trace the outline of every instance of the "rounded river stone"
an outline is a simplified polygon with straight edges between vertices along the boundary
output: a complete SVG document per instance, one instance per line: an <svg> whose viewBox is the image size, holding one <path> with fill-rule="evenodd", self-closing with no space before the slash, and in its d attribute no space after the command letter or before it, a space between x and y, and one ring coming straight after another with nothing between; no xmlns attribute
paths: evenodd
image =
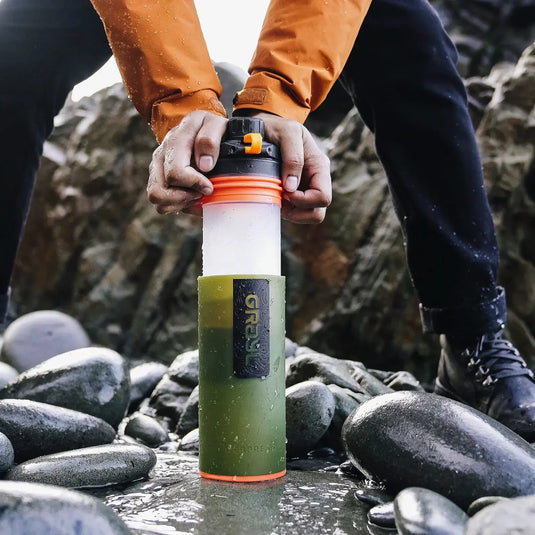
<svg viewBox="0 0 535 535"><path fill-rule="evenodd" d="M181 451L185 451L195 453L199 453L199 432L198 428L191 431L180 440L179 449Z"/></svg>
<svg viewBox="0 0 535 535"><path fill-rule="evenodd" d="M498 496L485 496L480 498L479 498L472 502L468 508L467 513L469 517L474 516L478 512L483 509L500 501L511 499Z"/></svg>
<svg viewBox="0 0 535 535"><path fill-rule="evenodd" d="M13 381L18 377L19 373L15 368L4 362L0 362L0 388L4 387L4 386Z"/></svg>
<svg viewBox="0 0 535 535"><path fill-rule="evenodd" d="M286 389L286 424L287 450L289 456L305 453L314 448L330 426L335 410L335 397L325 384L317 381L306 381L292 386Z"/></svg>
<svg viewBox="0 0 535 535"><path fill-rule="evenodd" d="M394 500L394 510L397 529L401 535L439 535L443 534L454 535L463 535L468 516L463 510L442 495L427 489L414 487L410 487L400 492Z"/></svg>
<svg viewBox="0 0 535 535"><path fill-rule="evenodd" d="M11 442L6 435L0 432L0 474L2 474L8 470L13 466L14 460L14 451Z"/></svg>
<svg viewBox="0 0 535 535"><path fill-rule="evenodd" d="M529 444L512 431L482 413L455 401L430 393L405 391L378 396L364 403L346 420L342 432L346 451L353 464L359 468L366 477L384 482L388 491L397 493L407 487L415 486L427 488L445 496L465 510L476 498L489 495L512 497L535 493L535 451Z"/></svg>
<svg viewBox="0 0 535 535"><path fill-rule="evenodd" d="M519 497L508 500L504 500L484 508L469 519L465 533L467 535L502 535L506 534L523 535L531 535L534 533L535 519L535 496L531 496Z"/></svg>
<svg viewBox="0 0 535 535"><path fill-rule="evenodd" d="M0 399L27 399L59 406L82 412L102 419L116 428L126 413L130 397L130 376L126 360L118 353L110 349L99 347L88 347L59 354L20 374L17 379L0 390Z"/></svg>
<svg viewBox="0 0 535 535"><path fill-rule="evenodd" d="M91 447L48 455L27 461L16 466L8 472L5 479L55 485L74 488L98 487L135 481L147 477L150 471L156 465L156 456L152 449L142 445L122 444L112 444Z"/></svg>
<svg viewBox="0 0 535 535"><path fill-rule="evenodd" d="M131 385L130 392L130 403L129 410L132 411L138 407L142 400L149 396L152 391L167 371L168 367L163 364L158 362L147 362L134 367L130 371L130 381Z"/></svg>
<svg viewBox="0 0 535 535"><path fill-rule="evenodd" d="M24 371L56 355L75 349L86 347L91 343L85 331L78 321L70 316L61 312L52 310L43 310L26 314L13 321L6 329L0 355L1 360L5 361L19 371Z"/></svg>
<svg viewBox="0 0 535 535"><path fill-rule="evenodd" d="M199 389L197 385L193 390L188 399L178 422L176 430L176 434L180 437L184 436L191 431L199 426Z"/></svg>
<svg viewBox="0 0 535 535"><path fill-rule="evenodd" d="M98 499L80 492L54 486L30 483L6 481L0 481L0 533L9 535L132 535L132 533L116 513Z"/></svg>
<svg viewBox="0 0 535 535"><path fill-rule="evenodd" d="M57 452L110 443L114 440L116 433L112 426L100 419L86 414L61 407L28 400L9 400L0 400L0 432L4 433L12 443L15 454L15 461L19 463L32 458Z"/></svg>
<svg viewBox="0 0 535 535"><path fill-rule="evenodd" d="M132 437L151 447L157 447L169 440L169 436L166 430L162 427L158 421L150 416L138 413L136 413L129 418L124 430L125 435Z"/></svg>
<svg viewBox="0 0 535 535"><path fill-rule="evenodd" d="M395 523L394 506L392 502L388 502L383 504L377 505L371 508L368 512L367 517L369 522L378 526L385 528L395 528Z"/></svg>

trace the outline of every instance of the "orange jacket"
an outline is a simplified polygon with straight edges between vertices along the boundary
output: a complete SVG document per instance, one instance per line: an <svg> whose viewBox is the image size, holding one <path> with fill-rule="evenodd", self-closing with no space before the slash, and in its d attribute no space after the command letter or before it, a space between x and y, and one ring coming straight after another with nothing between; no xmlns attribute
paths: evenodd
<svg viewBox="0 0 535 535"><path fill-rule="evenodd" d="M221 86L208 54L193 0L91 0L102 19L128 93L140 114L149 121L159 141L191 111L201 109L225 116L225 111L218 98L221 93ZM310 111L318 107L325 98L342 70L372 0L272 0L268 9L256 50L249 69L250 76L236 100L235 109L254 108L304 122Z"/></svg>

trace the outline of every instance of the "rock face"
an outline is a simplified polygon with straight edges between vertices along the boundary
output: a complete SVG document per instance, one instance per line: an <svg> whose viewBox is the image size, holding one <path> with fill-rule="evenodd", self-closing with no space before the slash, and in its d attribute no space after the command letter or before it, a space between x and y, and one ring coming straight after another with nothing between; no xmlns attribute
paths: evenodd
<svg viewBox="0 0 535 535"><path fill-rule="evenodd" d="M130 530L111 508L105 505L99 500L80 492L63 489L49 485L1 481L0 486L0 533L12 535L47 534L64 535L132 535Z"/></svg>
<svg viewBox="0 0 535 535"><path fill-rule="evenodd" d="M432 394L417 392L396 392L375 397L361 405L344 423L343 438L349 458L367 477L384 482L390 492L398 492L407 487L423 487L445 496L462 508L466 508L477 498L490 495L510 497L527 495L535 493L535 452L530 444L508 429L483 414L457 402Z"/></svg>
<svg viewBox="0 0 535 535"><path fill-rule="evenodd" d="M20 313L41 308L59 308L78 318L94 341L129 357L150 358L169 363L180 352L197 346L197 277L200 273L201 221L189 215L160 217L145 199L147 169L155 142L150 131L131 106L121 87L115 86L62 111L45 153L14 280L14 302ZM375 153L373 137L353 111L324 142L331 156L334 199L322 226L283 225L283 271L287 278L287 334L293 339L330 355L364 362L385 369L405 369L428 381L435 375L438 352L435 338L422 336L417 303L406 267L401 233L392 206L384 173ZM533 165L534 50L529 48L515 68L499 66L487 78L472 79L468 85L476 97L478 134L491 204L495 212L502 255L500 278L509 296L509 335L528 360L535 351L535 253L530 237L535 216ZM484 24L484 10L503 16L502 4L493 0L464 2L445 0L436 4L445 18L447 27L455 29L461 24L479 24L481 34L493 39L498 33L496 23ZM519 33L514 27L508 35Z"/></svg>
<svg viewBox="0 0 535 535"><path fill-rule="evenodd" d="M55 356L19 375L17 379L0 390L0 398L24 399L37 401L63 407L95 416L116 427L124 416L130 400L130 376L126 361L115 351L105 348L92 347L75 350Z"/></svg>

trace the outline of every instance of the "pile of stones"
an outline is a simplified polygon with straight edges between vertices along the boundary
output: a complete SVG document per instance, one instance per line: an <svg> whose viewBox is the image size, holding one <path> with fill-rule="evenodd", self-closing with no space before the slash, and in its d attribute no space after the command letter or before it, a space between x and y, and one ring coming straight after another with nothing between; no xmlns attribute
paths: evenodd
<svg viewBox="0 0 535 535"><path fill-rule="evenodd" d="M41 311L20 317L5 330L0 356L0 533L120 534L133 532L114 510L85 490L113 485L127 485L150 477L160 455L185 452L193 456L198 452L198 350L181 353L169 367L151 360L133 365L114 350L90 345L81 325L61 312ZM359 362L333 358L286 340L287 457L289 470L330 470L363 483L354 497L369 506L368 525L405 534L452 533L529 533L535 509L535 453L531 445L510 430L473 409L427 392L411 374L369 369ZM38 354L45 358L36 364Z"/></svg>

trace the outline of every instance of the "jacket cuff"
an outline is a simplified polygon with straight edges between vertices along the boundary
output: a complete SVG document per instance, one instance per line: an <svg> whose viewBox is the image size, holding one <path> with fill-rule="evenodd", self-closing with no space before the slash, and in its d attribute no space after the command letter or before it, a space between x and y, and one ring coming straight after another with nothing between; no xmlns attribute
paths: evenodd
<svg viewBox="0 0 535 535"><path fill-rule="evenodd" d="M287 84L269 73L263 72L257 74L253 74L247 81L244 89L237 93L234 99L234 110L247 109L255 109L261 111L265 111L286 118L295 120L303 124L311 111L309 103L305 102L301 104L295 98Z"/></svg>
<svg viewBox="0 0 535 535"><path fill-rule="evenodd" d="M505 324L507 317L507 312L505 292L502 287L497 287L498 296L490 301L469 306L452 308L427 308L420 304L420 312L424 333L434 333L452 335L481 335L496 332Z"/></svg>
<svg viewBox="0 0 535 535"><path fill-rule="evenodd" d="M205 89L186 95L178 93L172 95L154 103L152 107L151 126L154 133L160 144L168 131L179 124L186 115L196 110L204 110L226 118L226 112L224 107L220 101L218 95L215 91L208 89Z"/></svg>

